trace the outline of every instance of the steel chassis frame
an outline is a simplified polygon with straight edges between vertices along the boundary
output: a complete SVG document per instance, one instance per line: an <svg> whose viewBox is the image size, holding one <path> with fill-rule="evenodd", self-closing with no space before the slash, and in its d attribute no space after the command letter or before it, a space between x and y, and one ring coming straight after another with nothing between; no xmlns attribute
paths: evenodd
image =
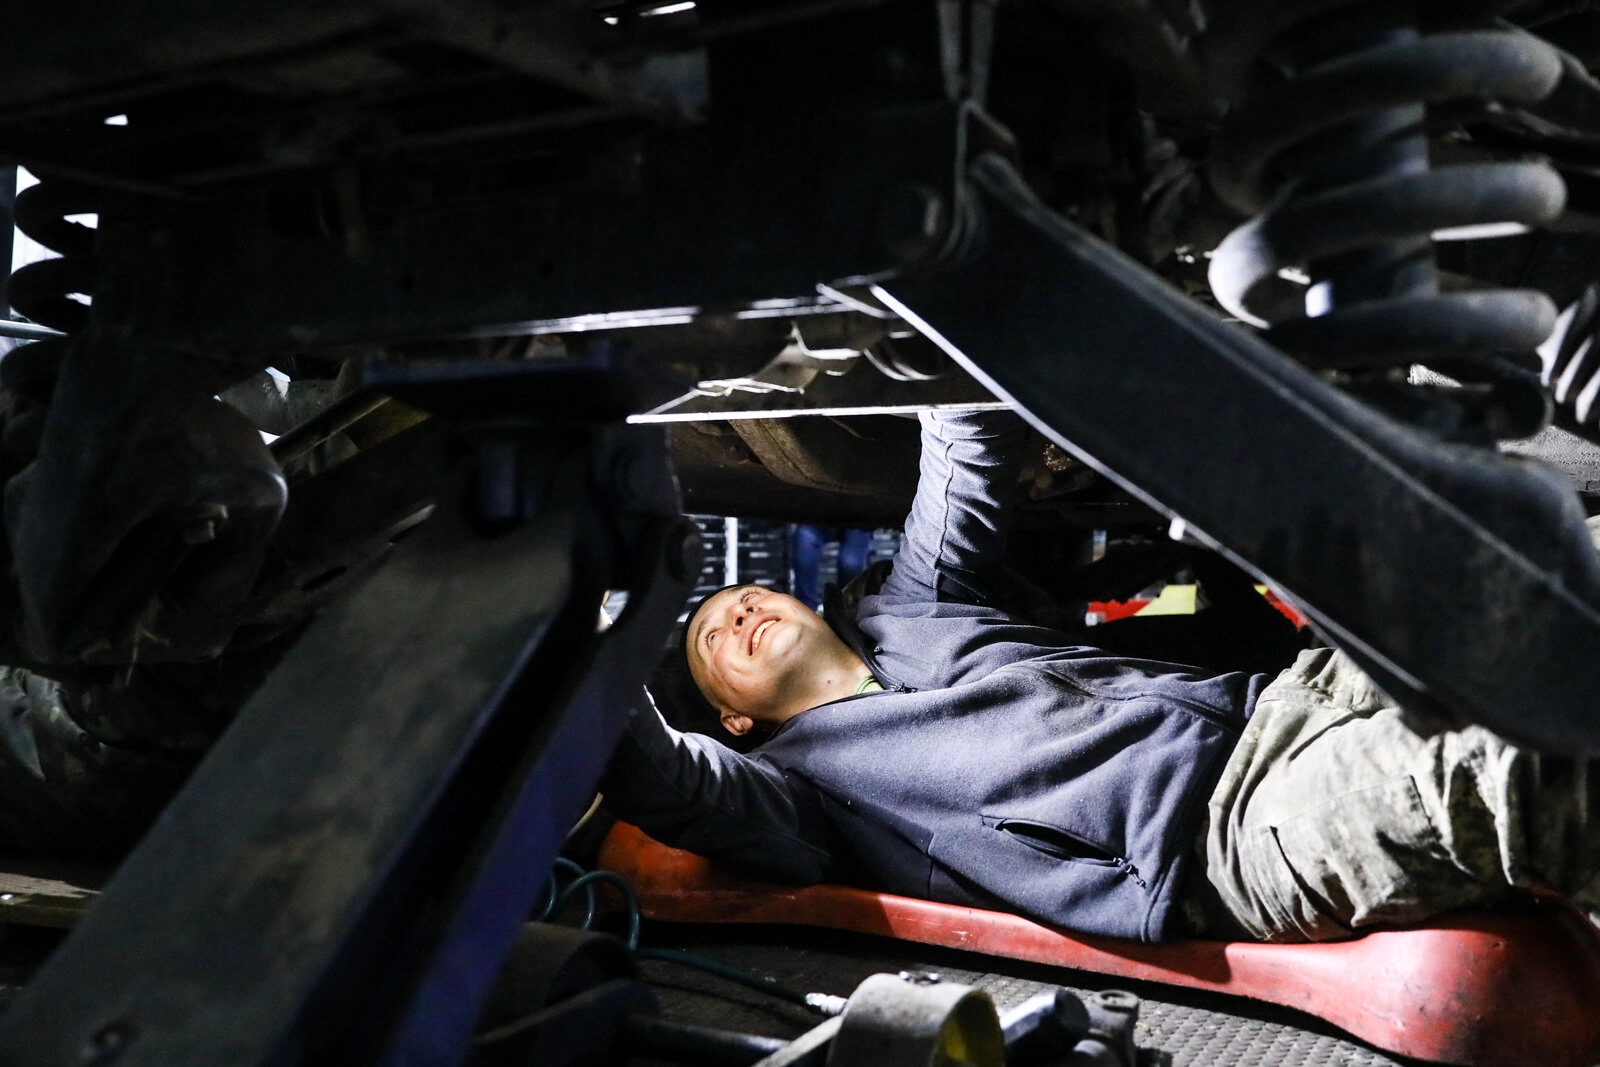
<svg viewBox="0 0 1600 1067"><path fill-rule="evenodd" d="M56 403L122 367L120 412L195 387L182 368L220 356L255 365L281 347L524 326L558 329L697 308L815 300L815 285L867 285L1048 434L1267 580L1278 583L1406 704L1566 751L1600 751L1600 568L1570 486L1493 454L1440 444L1349 399L1035 202L1004 158L1005 137L965 98L827 115L794 167L795 145L769 136L703 165L722 175L698 200L662 187L621 214L606 202L465 205L368 235L358 257L344 240L273 241L250 195L134 216L101 234L102 278L88 335L73 342ZM452 418L474 444L475 462L451 465L438 511L369 582L317 620L112 882L95 910L0 1020L0 1060L18 1064L453 1063L565 828L581 808L693 575L660 446L623 432L618 372L563 368L512 389L489 370L416 381L394 373L381 386ZM116 441L116 417L53 409L36 471L64 478L77 493L13 501L38 544L94 523L93 484L79 485L80 414L101 440ZM632 590L628 613L610 634L593 633L599 592L611 585ZM982 66L987 56L947 32L941 45ZM693 155L693 135L663 134L668 156ZM777 219L770 246L755 248L748 232ZM481 243L495 251L493 277L479 273ZM618 266L618 243L653 255ZM248 265L223 284L216 263Z"/></svg>
<svg viewBox="0 0 1600 1067"><path fill-rule="evenodd" d="M631 559L653 571L619 630L559 672L554 649L586 649L584 622L600 586L570 577L587 474L647 460L590 444L563 456L534 424L496 499L543 498L514 531L486 539L461 507L447 507L362 590L318 621L108 888L104 900L0 1022L0 1057L17 1064L70 1062L83 1048L105 1049L104 1063L454 1062L499 959L559 843L559 829L578 812L649 660L687 588L682 548L646 538L619 543L614 566ZM972 166L963 236L939 269L882 283L879 294L1054 437L1164 509L1194 522L1212 541L1258 573L1295 591L1321 624L1378 667L1403 696L1514 732L1593 745L1589 695L1597 690L1599 572L1573 499L1548 480L1495 459L1433 445L1326 387L1267 346L1193 308L1131 263L1038 206L1003 160L984 154ZM516 761L485 764L490 736L524 730ZM1244 495L1216 476L1219 455L1252 486ZM1538 621L1509 651L1502 618ZM563 695L536 697L542 671L560 676ZM461 500L470 483L460 472L442 499ZM1305 458L1313 457L1323 482L1307 492ZM660 471L645 496L663 514ZM1437 573L1454 573L1442 606ZM473 380L464 411L483 403ZM1525 524L1528 511L1561 525Z"/></svg>

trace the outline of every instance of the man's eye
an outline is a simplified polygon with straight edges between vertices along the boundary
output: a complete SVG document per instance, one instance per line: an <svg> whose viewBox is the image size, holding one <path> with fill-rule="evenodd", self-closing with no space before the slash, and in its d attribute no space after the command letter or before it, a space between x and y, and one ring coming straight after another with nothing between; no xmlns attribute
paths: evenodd
<svg viewBox="0 0 1600 1067"><path fill-rule="evenodd" d="M707 633L706 642L708 646L712 645L721 631L713 630Z"/></svg>

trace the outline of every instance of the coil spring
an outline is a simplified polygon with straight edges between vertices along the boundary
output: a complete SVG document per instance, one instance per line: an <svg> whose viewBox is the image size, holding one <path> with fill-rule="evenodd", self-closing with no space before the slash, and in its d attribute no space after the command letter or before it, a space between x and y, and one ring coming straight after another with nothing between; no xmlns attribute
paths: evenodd
<svg viewBox="0 0 1600 1067"><path fill-rule="evenodd" d="M1252 219L1225 238L1213 254L1209 281L1220 304L1239 319L1267 328L1269 340L1316 369L1340 372L1353 390L1449 437L1528 437L1548 423L1550 407L1535 351L1555 326L1556 308L1544 294L1526 289L1441 293L1432 248L1435 233L1549 222L1565 207L1565 188L1557 172L1542 163L1468 163L1434 168L1429 164L1425 107L1440 104L1536 103L1552 93L1562 74L1559 54L1539 39L1504 29L1421 35L1403 4L1362 2L1322 12L1279 37L1273 48L1286 76L1273 92L1247 100L1228 117L1213 145L1208 174L1219 197ZM1404 368L1422 362L1467 387L1434 394L1406 385ZM1289 285L1282 276L1297 269L1309 279L1309 289Z"/></svg>
<svg viewBox="0 0 1600 1067"><path fill-rule="evenodd" d="M96 230L69 219L71 215L101 211L106 193L76 184L50 178L17 193L14 210L17 229L60 256L28 264L11 274L8 290L12 306L37 323L62 331L69 337L40 340L17 347L0 361L0 388L6 392L9 404L1 444L14 461L23 465L37 455L44 418L71 337L89 324L89 308L68 295L92 293L96 268L95 251Z"/></svg>
<svg viewBox="0 0 1600 1067"><path fill-rule="evenodd" d="M1544 348L1544 379L1553 394L1556 423L1566 429L1600 443L1600 288L1592 284L1562 316L1563 321Z"/></svg>

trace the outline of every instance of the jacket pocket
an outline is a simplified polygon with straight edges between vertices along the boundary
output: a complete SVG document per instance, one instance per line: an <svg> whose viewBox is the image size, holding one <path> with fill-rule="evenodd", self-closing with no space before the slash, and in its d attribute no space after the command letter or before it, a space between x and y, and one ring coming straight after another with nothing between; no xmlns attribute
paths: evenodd
<svg viewBox="0 0 1600 1067"><path fill-rule="evenodd" d="M1099 864L1107 866L1121 866L1124 862L1115 852L1053 824L1028 819L983 815L984 826L1006 835L1036 851L1057 859Z"/></svg>

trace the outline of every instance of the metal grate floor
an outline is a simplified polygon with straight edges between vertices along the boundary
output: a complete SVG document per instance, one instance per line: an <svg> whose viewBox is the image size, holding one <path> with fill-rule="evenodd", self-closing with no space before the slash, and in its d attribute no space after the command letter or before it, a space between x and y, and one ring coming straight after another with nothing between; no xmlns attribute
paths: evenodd
<svg viewBox="0 0 1600 1067"><path fill-rule="evenodd" d="M947 980L975 986L988 992L1002 1010L1025 1000L1050 984L1082 992L1124 987L1143 998L1137 1043L1171 1053L1175 1067L1399 1067L1416 1063L1375 1051L1311 1016L1258 1002L1160 986L1107 979L1095 975L872 938L805 929L702 927L653 924L647 926L644 944L681 949L772 978L795 989L846 995L869 974L911 969L935 971ZM820 1021L808 1012L712 976L668 963L646 962L645 978L656 990L664 1016L685 1022L786 1038L796 1036Z"/></svg>

